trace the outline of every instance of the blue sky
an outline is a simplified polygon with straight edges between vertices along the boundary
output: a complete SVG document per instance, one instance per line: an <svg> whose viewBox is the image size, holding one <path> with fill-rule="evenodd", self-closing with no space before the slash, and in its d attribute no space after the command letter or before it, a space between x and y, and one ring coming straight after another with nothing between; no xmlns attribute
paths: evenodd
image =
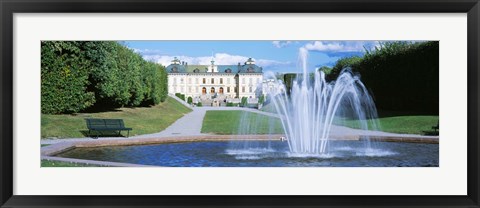
<svg viewBox="0 0 480 208"><path fill-rule="evenodd" d="M177 57L182 61L186 61L189 65L198 64L209 64L212 56L216 64L236 64L239 62L244 63L249 56L254 59L258 65L264 68L264 71L285 72L298 72L302 70L298 68L298 56L300 47L308 50L308 69L312 71L321 66L333 66L336 61L340 58L355 55L363 55L365 51L364 47L371 49L380 43L376 41L122 41L126 46L141 54L145 59L157 62L163 65L168 65L173 57Z"/></svg>

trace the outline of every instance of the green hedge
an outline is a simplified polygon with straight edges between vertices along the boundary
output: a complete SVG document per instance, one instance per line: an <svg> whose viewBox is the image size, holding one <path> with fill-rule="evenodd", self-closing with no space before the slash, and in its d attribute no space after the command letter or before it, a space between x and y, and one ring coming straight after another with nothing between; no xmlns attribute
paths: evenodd
<svg viewBox="0 0 480 208"><path fill-rule="evenodd" d="M296 79L297 75L298 74L291 73L287 73L286 75L285 73L283 77L285 86L286 87L286 91L287 95L290 95L292 87L293 81Z"/></svg>
<svg viewBox="0 0 480 208"><path fill-rule="evenodd" d="M247 107L248 102L247 97L242 97L241 100L240 107Z"/></svg>
<svg viewBox="0 0 480 208"><path fill-rule="evenodd" d="M418 42L415 43L400 41L395 42L387 42L383 43L375 50L369 51L362 57L355 56L339 59L327 78L333 81L344 67L351 67L352 71L360 74L362 81L370 91L379 109L399 111L406 111L425 114L434 114L438 115L439 109L439 41Z"/></svg>
<svg viewBox="0 0 480 208"><path fill-rule="evenodd" d="M177 93L175 93L175 96L183 100L184 102L185 100L185 94Z"/></svg>
<svg viewBox="0 0 480 208"><path fill-rule="evenodd" d="M258 104L263 104L265 101L265 95L261 94L263 95L260 95L258 102Z"/></svg>
<svg viewBox="0 0 480 208"><path fill-rule="evenodd" d="M433 41L431 42L412 43L404 42L399 42L385 43L380 49L366 54L361 62L356 65L354 69L360 73L362 80L368 88L372 91L378 108L384 109L408 111L419 112L438 115L439 111L439 41Z"/></svg>
<svg viewBox="0 0 480 208"><path fill-rule="evenodd" d="M138 54L120 43L112 41L41 41L41 91L42 113L50 114L73 113L91 109L100 109L127 106L139 106L154 105L164 101L167 95L167 74L163 66L145 60Z"/></svg>

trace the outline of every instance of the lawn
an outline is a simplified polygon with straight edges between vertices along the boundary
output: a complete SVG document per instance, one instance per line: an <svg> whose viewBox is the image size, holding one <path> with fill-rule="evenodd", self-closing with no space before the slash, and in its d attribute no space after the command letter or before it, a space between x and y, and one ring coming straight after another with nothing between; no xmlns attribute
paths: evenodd
<svg viewBox="0 0 480 208"><path fill-rule="evenodd" d="M267 112L276 113L276 109L274 104L270 102L270 103L264 105L261 109L261 111Z"/></svg>
<svg viewBox="0 0 480 208"><path fill-rule="evenodd" d="M116 118L123 119L126 127L130 127L134 129L130 132L130 135L137 135L160 132L187 113L191 111L190 109L179 103L175 100L168 97L166 101L158 105L151 107L121 108L117 109L114 111L94 113L80 113L73 115L68 114L58 115L50 115L42 114L41 119L41 138L71 138L86 137L83 133L87 129L84 118Z"/></svg>
<svg viewBox="0 0 480 208"><path fill-rule="evenodd" d="M420 116L414 115L416 116L401 116L385 117L376 119L379 123L380 130L386 132L396 133L413 134L418 134L422 135L427 134L432 134L433 129L431 127L436 126L440 116ZM351 120L345 121L345 126L354 128L358 128L358 122Z"/></svg>
<svg viewBox="0 0 480 208"><path fill-rule="evenodd" d="M243 111L232 110L230 111L207 111L204 118L201 132L204 133L225 134L223 135L238 134L282 134L283 131L280 120L276 118L260 114Z"/></svg>
<svg viewBox="0 0 480 208"><path fill-rule="evenodd" d="M58 161L45 160L41 160L41 167L104 167L102 166L95 165L91 164L75 163L74 163Z"/></svg>
<svg viewBox="0 0 480 208"><path fill-rule="evenodd" d="M416 113L408 112L402 112L388 111L380 110L379 112L380 118L375 120L379 123L380 130L386 132L396 133L411 134L418 134L422 135L434 133L432 127L437 125L439 119L438 115L434 116L430 115L416 115ZM348 120L344 122L340 122L337 120L336 124L341 124L353 128L359 128L358 122L352 120ZM275 108L272 102L261 109L261 110L267 112L275 112Z"/></svg>

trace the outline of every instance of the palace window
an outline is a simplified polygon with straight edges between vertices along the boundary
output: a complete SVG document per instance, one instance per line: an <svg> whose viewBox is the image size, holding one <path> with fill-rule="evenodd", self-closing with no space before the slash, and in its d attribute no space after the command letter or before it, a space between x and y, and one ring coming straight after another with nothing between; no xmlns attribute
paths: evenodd
<svg viewBox="0 0 480 208"><path fill-rule="evenodd" d="M230 78L227 78L227 84L230 84Z"/></svg>
<svg viewBox="0 0 480 208"><path fill-rule="evenodd" d="M223 84L223 78L220 78L220 84Z"/></svg>
<svg viewBox="0 0 480 208"><path fill-rule="evenodd" d="M195 78L195 84L198 84L198 78Z"/></svg>
<svg viewBox="0 0 480 208"><path fill-rule="evenodd" d="M249 91L251 94L252 90L252 87L249 87Z"/></svg>
<svg viewBox="0 0 480 208"><path fill-rule="evenodd" d="M177 80L176 78L173 78L173 84L176 84Z"/></svg>
<svg viewBox="0 0 480 208"><path fill-rule="evenodd" d="M214 84L214 78L211 78L211 84Z"/></svg>
<svg viewBox="0 0 480 208"><path fill-rule="evenodd" d="M203 84L206 84L206 78L203 78Z"/></svg>
<svg viewBox="0 0 480 208"><path fill-rule="evenodd" d="M227 93L230 93L230 87L227 87Z"/></svg>
<svg viewBox="0 0 480 208"><path fill-rule="evenodd" d="M252 84L253 82L252 78L249 78L249 84Z"/></svg>
<svg viewBox="0 0 480 208"><path fill-rule="evenodd" d="M245 91L245 87L243 85L242 89L242 93L246 92Z"/></svg>
<svg viewBox="0 0 480 208"><path fill-rule="evenodd" d="M242 83L240 84L245 84L245 78L242 78Z"/></svg>

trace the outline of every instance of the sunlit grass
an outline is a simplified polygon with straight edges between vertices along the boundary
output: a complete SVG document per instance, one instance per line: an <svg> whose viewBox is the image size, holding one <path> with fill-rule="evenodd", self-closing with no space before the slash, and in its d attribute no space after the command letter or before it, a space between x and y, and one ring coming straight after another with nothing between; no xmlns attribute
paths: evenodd
<svg viewBox="0 0 480 208"><path fill-rule="evenodd" d="M277 118L250 112L233 110L231 111L207 111L204 119L202 128L201 132L203 133L226 134L228 135L231 134L279 134L283 133L283 131L280 120Z"/></svg>
<svg viewBox="0 0 480 208"><path fill-rule="evenodd" d="M137 135L160 132L187 113L191 111L191 110L173 99L167 97L166 101L158 105L151 107L121 108L117 109L114 111L95 113L79 113L75 115L66 114L62 115L50 115L42 114L41 119L41 138L47 138L51 137L60 138L71 138L86 137L81 131L87 130L85 118L112 118L123 119L126 127L134 128L130 131L130 135Z"/></svg>

